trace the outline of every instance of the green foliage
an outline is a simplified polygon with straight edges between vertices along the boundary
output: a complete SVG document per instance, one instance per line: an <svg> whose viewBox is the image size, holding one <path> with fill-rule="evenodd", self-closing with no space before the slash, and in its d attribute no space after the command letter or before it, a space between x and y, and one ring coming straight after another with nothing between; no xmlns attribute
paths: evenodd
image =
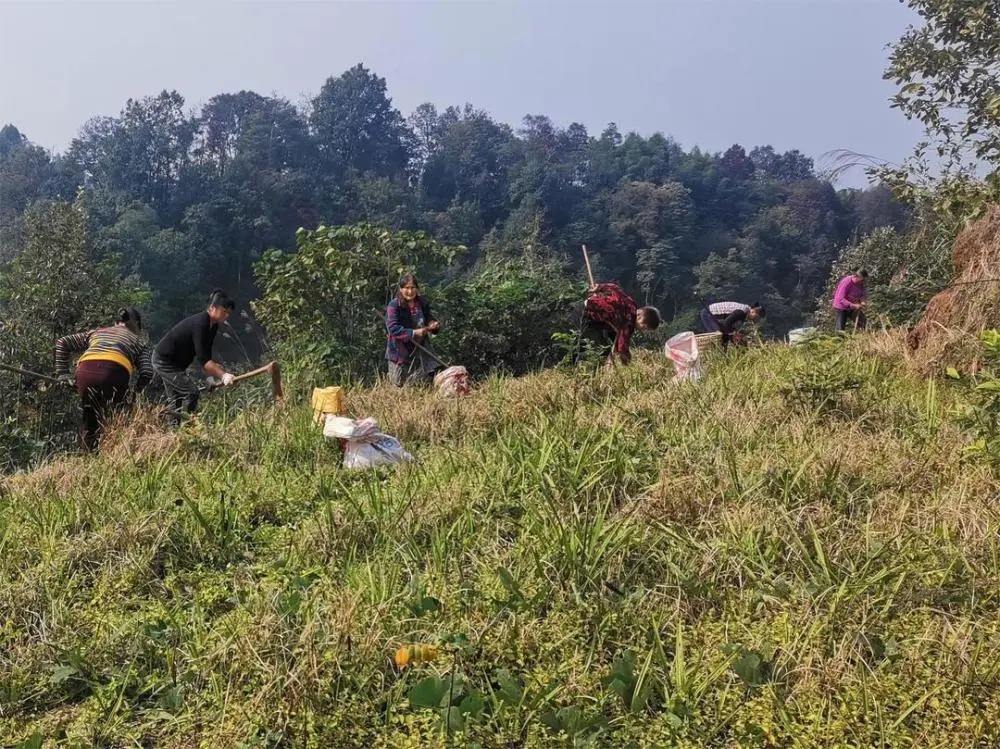
<svg viewBox="0 0 1000 749"><path fill-rule="evenodd" d="M65 154L53 156L10 125L0 135L0 263L24 250L23 210L36 201L71 196L83 185L91 240L98 255L120 255L125 272L136 275L152 292L147 326L154 337L199 307L211 287L225 287L244 310L259 291L254 268L270 248L294 253L298 227L372 224L393 230L426 231L444 244L470 246L468 259L448 269L447 278L462 276L484 257L520 258L528 236L568 263L571 278L583 278L579 246L588 244L600 279L618 281L640 301L658 306L674 329L687 326L707 299L763 300L769 307L769 326L779 333L801 322L813 307L837 250L856 232L900 223L900 206L885 205L885 191L836 190L816 174L811 159L795 149L780 153L770 146L731 146L722 155L686 149L662 134L621 133L615 125L592 135L578 122L560 128L544 115L531 115L514 127L469 104L440 110L427 102L406 118L394 107L386 80L359 64L325 81L307 107L250 91L217 94L192 112L176 90L128 100L116 116L95 118L85 123ZM516 353L503 366L517 372L526 366ZM331 355L317 350L314 358L344 360L355 351Z"/></svg>
<svg viewBox="0 0 1000 749"><path fill-rule="evenodd" d="M146 297L142 289L133 279L121 279L117 257L97 257L89 244L86 232L86 216L81 205L55 202L35 205L25 216L26 248L0 273L0 347L17 362L30 368L50 367L54 342L59 336L107 322L118 308L125 305L140 305Z"/></svg>
<svg viewBox="0 0 1000 749"><path fill-rule="evenodd" d="M870 324L881 323L889 327L913 325L923 314L929 300L950 281L954 273L951 250L956 230L942 220L924 214L905 234L890 228L877 229L850 246L845 247L832 267L823 295L817 301L816 321L832 327L832 301L837 285L842 278L860 268L870 272L865 286L870 306L866 311Z"/></svg>
<svg viewBox="0 0 1000 749"><path fill-rule="evenodd" d="M562 357L553 343L553 334L578 329L582 301L586 293L585 284L571 281L562 263L552 257L538 253L512 259L486 259L467 274L442 286L435 294L444 328L441 337L441 347L449 359L465 366L473 373L482 374L495 370L521 373L554 363Z"/></svg>
<svg viewBox="0 0 1000 749"><path fill-rule="evenodd" d="M970 379L967 386L969 402L958 409L958 422L972 434L973 442L965 448L964 455L970 459L982 461L994 466L1000 466L1000 330L988 330L980 334L985 366ZM953 368L949 368L948 375L952 380L960 380L962 376Z"/></svg>
<svg viewBox="0 0 1000 749"><path fill-rule="evenodd" d="M434 273L453 263L464 248L442 245L421 232L391 231L364 224L355 226L319 227L313 230L301 229L296 234L298 250L293 254L271 249L254 268L262 294L253 306L255 313L268 329L273 341L278 344L289 358L305 368L364 372L380 362L385 333L382 320L386 304L396 292L397 281L403 273L416 271L425 286Z"/></svg>
<svg viewBox="0 0 1000 749"><path fill-rule="evenodd" d="M849 354L845 352L841 338L836 337L818 336L807 341L799 347L803 354L792 367L790 381L779 390L790 408L819 415L844 411L846 394L861 387L862 380L853 368Z"/></svg>
<svg viewBox="0 0 1000 749"><path fill-rule="evenodd" d="M1000 198L1000 98L995 87L1000 70L996 50L1000 40L1000 17L992 0L906 0L906 4L921 17L921 24L910 27L892 47L889 63L883 77L898 86L891 105L923 125L927 139L917 145L913 154L901 167L885 166L875 170L902 199L916 205L927 202L946 220L975 219Z"/></svg>

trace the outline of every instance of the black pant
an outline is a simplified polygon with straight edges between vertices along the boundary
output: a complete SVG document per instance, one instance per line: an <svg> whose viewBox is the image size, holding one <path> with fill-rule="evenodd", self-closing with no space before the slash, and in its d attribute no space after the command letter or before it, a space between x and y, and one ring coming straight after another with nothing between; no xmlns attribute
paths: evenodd
<svg viewBox="0 0 1000 749"><path fill-rule="evenodd" d="M723 329L720 324L719 319L714 316L707 307L699 311L699 320L704 333L720 332L722 347L724 348L728 346L732 338L732 332Z"/></svg>
<svg viewBox="0 0 1000 749"><path fill-rule="evenodd" d="M857 329L864 329L866 326L866 318L862 310L858 309L853 309L843 310L834 308L835 331L844 331L849 325L853 330L855 319L857 322Z"/></svg>
<svg viewBox="0 0 1000 749"><path fill-rule="evenodd" d="M75 377L77 390L80 396L82 414L80 434L83 449L89 452L98 449L103 426L125 402L128 394L130 375L127 369L120 364L111 361L89 360L78 363Z"/></svg>
<svg viewBox="0 0 1000 749"><path fill-rule="evenodd" d="M585 356L584 347L589 344L589 348L599 356L601 362L605 361L611 354L614 348L616 337L616 332L605 326L584 317L580 332L580 337L574 357L574 364L578 364Z"/></svg>
<svg viewBox="0 0 1000 749"><path fill-rule="evenodd" d="M152 360L153 368L162 379L166 393L168 404L170 421L174 426L178 426L184 413L194 413L198 407L200 393L196 384L187 372L187 370L163 359L154 353Z"/></svg>

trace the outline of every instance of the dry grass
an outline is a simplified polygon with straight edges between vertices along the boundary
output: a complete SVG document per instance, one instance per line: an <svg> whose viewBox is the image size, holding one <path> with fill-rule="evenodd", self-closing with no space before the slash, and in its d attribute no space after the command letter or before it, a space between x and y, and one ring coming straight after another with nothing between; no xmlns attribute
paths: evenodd
<svg viewBox="0 0 1000 749"><path fill-rule="evenodd" d="M414 465L367 474L338 472L336 449L324 442L306 406L252 406L212 400L201 428L165 433L154 420L128 425L98 459L67 459L5 481L0 501L0 734L20 742L36 731L52 745L261 746L552 746L592 740L597 746L994 745L1000 738L1000 658L997 478L989 468L958 462L966 437L949 422L954 394L904 373L900 333L855 335L835 352L782 347L709 354L707 380L673 385L669 363L650 355L617 372L551 371L516 381L490 380L465 399L441 400L432 391L360 390L347 394L352 416L372 416L419 458ZM454 676L471 701L459 737L442 729L441 711L420 707L408 697L422 680ZM650 695L636 708L612 688L612 671L629 650ZM443 657L399 674L389 661L396 647L438 641ZM503 672L519 684L520 701L498 697ZM858 387L840 392L836 383L856 380Z"/></svg>
<svg viewBox="0 0 1000 749"><path fill-rule="evenodd" d="M953 249L955 276L952 285L932 298L923 317L908 335L907 340L912 362L918 372L925 374L940 374L946 366L960 366L975 370L979 365L978 335L983 330L1000 327L1000 218L1000 207L993 207L983 218L968 227L956 238Z"/></svg>

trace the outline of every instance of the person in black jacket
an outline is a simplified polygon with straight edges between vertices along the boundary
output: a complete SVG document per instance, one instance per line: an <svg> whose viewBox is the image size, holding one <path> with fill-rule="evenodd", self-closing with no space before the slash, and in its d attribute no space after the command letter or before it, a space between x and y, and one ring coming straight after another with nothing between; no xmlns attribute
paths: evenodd
<svg viewBox="0 0 1000 749"><path fill-rule="evenodd" d="M388 305L385 314L385 322L388 335L386 350L389 379L396 387L425 378L431 378L441 366L429 341L429 334L439 332L440 325L433 315L427 301L419 293L419 285L414 274L406 274L400 279L397 294ZM415 364L419 364L419 371L408 374Z"/></svg>
<svg viewBox="0 0 1000 749"><path fill-rule="evenodd" d="M199 398L198 387L187 371L190 365L197 360L206 374L220 379L224 387L233 384L234 376L212 359L212 349L219 325L227 320L235 305L228 295L219 288L210 294L207 310L188 317L175 325L156 345L152 358L153 368L163 381L167 395L172 423L178 425L183 415L193 413L197 410Z"/></svg>

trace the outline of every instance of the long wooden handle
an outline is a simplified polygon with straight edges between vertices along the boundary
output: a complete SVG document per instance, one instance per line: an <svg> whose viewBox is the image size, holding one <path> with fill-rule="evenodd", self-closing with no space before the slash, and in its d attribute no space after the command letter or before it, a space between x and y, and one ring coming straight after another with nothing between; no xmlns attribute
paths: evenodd
<svg viewBox="0 0 1000 749"><path fill-rule="evenodd" d="M58 378L28 370L20 367L4 364L0 364L0 369L15 373L29 376L46 381L55 383L59 382Z"/></svg>
<svg viewBox="0 0 1000 749"><path fill-rule="evenodd" d="M586 270L590 286L594 286L595 284L591 266L587 249L585 243L582 247L583 255L585 263Z"/></svg>
<svg viewBox="0 0 1000 749"><path fill-rule="evenodd" d="M233 383L238 382L258 376L262 374L270 372L272 368L272 364L269 364L246 373L234 377Z"/></svg>

